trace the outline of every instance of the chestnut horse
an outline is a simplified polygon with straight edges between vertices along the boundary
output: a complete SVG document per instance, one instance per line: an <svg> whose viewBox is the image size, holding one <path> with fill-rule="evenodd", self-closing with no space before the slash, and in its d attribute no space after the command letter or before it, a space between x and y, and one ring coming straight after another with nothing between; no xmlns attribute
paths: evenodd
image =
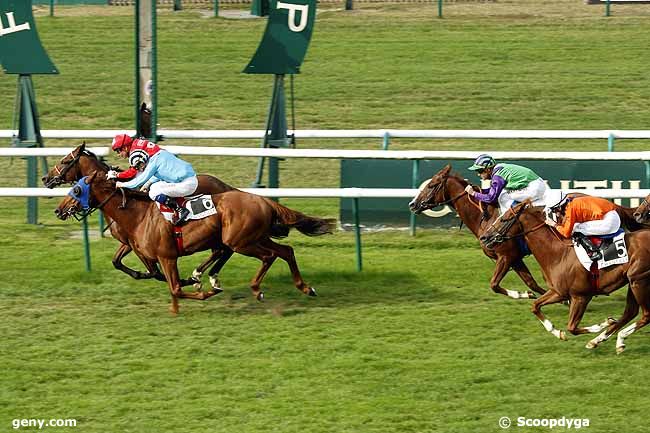
<svg viewBox="0 0 650 433"><path fill-rule="evenodd" d="M567 330L575 335L604 331L588 343L586 347L592 349L618 331L616 349L619 354L625 349L625 338L647 324L650 320L650 231L642 230L625 234L625 238L629 259L627 263L601 269L597 284L594 283L589 271L584 268L575 254L572 242L563 238L553 229L545 224L545 217L541 209L532 207L531 202L524 202L509 210L488 229L481 237L481 241L489 247L501 242L508 242L517 237L523 237L540 266L549 290L532 304L532 312L542 323L546 330L562 340L566 339L566 334L554 327L541 311L541 307L570 299L570 309ZM598 325L582 328L579 325L588 304L594 296L607 295L629 283L626 308L621 318L616 322L609 320ZM620 330L638 314L639 304L643 312L640 321Z"/></svg>
<svg viewBox="0 0 650 433"><path fill-rule="evenodd" d="M291 247L275 243L270 237L277 234L277 225L287 228L285 234L291 228L295 228L305 235L316 236L332 232L335 220L310 217L262 197L236 190L212 196L217 213L201 220L191 220L183 226L184 256L209 249L220 252L226 259L235 252L262 260L262 265L251 282L251 289L258 300L262 300L264 295L260 287L261 281L274 261L279 257L288 263L296 287L305 294L315 297L316 291L304 282L300 273ZM164 219L155 203L142 193L115 188L115 181L106 179L104 172L96 172L78 181L87 185L86 193L90 201L85 213L95 209L100 209L125 230L134 250L148 260L160 263L172 296L171 312L176 314L178 310L178 298L186 298L204 300L218 293L215 289L205 292L184 292L181 288L178 272L177 261L180 254L177 248L172 225ZM55 212L60 219L83 212L81 202L69 195L60 203ZM118 191L124 191L126 201Z"/></svg>
<svg viewBox="0 0 650 433"><path fill-rule="evenodd" d="M434 175L419 195L410 202L409 206L412 212L418 214L425 210L447 204L457 212L463 224L478 238L499 214L499 206L487 205L483 208L465 193L465 188L469 183L461 177L451 173L451 166L447 165ZM543 295L546 291L538 285L523 260L524 256L519 245L514 240L499 245L493 249L489 249L482 245L481 246L485 255L496 261L496 267L490 282L490 286L493 291L516 299L535 298L533 291ZM500 283L511 267L532 291L520 292L501 288Z"/></svg>
<svg viewBox="0 0 650 433"><path fill-rule="evenodd" d="M42 178L43 184L50 189L65 183L72 183L96 171L105 173L111 168L93 153L85 148L85 142L66 155ZM147 269L146 273L134 270L124 265L122 261L132 250L127 230L108 217L108 226L113 237L122 243L112 258L112 262L114 267L135 279L147 279L154 278L161 281L165 281L164 275L160 271L156 262L147 259L135 252ZM199 185L197 189L197 194L217 194L222 192L235 190L235 188L212 176L206 175L198 175ZM197 267L190 278L181 280L182 287L193 284L198 290L201 286L200 276L217 258L216 253L209 257L206 261ZM213 288L219 286L218 280L214 279L210 281Z"/></svg>

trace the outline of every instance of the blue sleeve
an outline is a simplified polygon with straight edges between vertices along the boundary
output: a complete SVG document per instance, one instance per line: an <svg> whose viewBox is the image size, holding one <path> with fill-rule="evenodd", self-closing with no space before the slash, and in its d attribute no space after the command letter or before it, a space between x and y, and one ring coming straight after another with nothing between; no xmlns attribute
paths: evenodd
<svg viewBox="0 0 650 433"><path fill-rule="evenodd" d="M488 203L494 203L498 197L503 190L507 182L501 177L497 175L493 175L491 180L490 189L485 193L476 193L474 196L477 200Z"/></svg>
<svg viewBox="0 0 650 433"><path fill-rule="evenodd" d="M133 189L138 188L146 183L149 179L153 177L157 169L156 161L152 158L147 165L144 171L138 175L133 179L123 184L123 187L126 188Z"/></svg>

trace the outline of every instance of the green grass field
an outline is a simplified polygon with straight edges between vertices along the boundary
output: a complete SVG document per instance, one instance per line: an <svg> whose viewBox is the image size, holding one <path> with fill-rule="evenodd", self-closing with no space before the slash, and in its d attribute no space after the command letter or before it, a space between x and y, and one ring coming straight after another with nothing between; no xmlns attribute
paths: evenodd
<svg viewBox="0 0 650 433"><path fill-rule="evenodd" d="M517 301L494 295L488 288L493 265L467 230L420 230L414 238L402 231L363 233L364 272L355 272L353 234L340 231L331 236L308 238L294 232L285 242L293 246L304 277L318 290L318 298L307 298L293 287L286 264L277 261L266 278L266 303L254 301L247 286L259 264L256 260L235 255L220 275L226 292L206 302L182 301L179 316L170 316L168 287L158 282L136 281L113 269L110 260L118 244L112 239L91 240L93 273L85 273L79 223L54 219L55 199L39 199L39 226L25 225L25 199L2 198L0 210L0 336L0 431L13 431L13 419L77 419L77 428L48 428L48 432L354 432L497 432L500 417L590 419L589 432L647 432L645 407L650 401L641 385L648 376L649 334L643 330L629 338L627 352L616 357L612 340L593 352L584 348L588 335L561 342L545 331L529 310L530 301ZM615 6L613 17L603 18L604 8L575 1L448 4L440 21L432 4L364 4L348 14L337 5L322 6L303 72L296 80L298 128L365 129L386 128L447 129L648 129L648 58L650 5ZM193 9L174 14L162 10L158 16L159 34L160 125L165 128L262 129L272 78L240 74L261 38L264 20L208 19ZM62 75L34 78L43 129L132 128L133 106L133 19L130 8L59 8L53 19L40 7L37 20L39 34ZM395 149L496 150L605 150L604 141L395 140ZM282 162L282 186L338 187L338 161L286 161ZM212 173L238 187L250 186L257 160L242 158L191 159L199 171ZM583 322L586 326L623 311L624 291L593 301ZM10 128L16 77L0 75L0 128ZM322 217L338 217L338 200L283 200L288 206ZM24 186L25 162L20 159L0 158L0 186ZM300 147L377 149L381 143L373 140L305 140ZM544 309L556 326L565 328L568 308L560 305ZM181 259L182 274L187 275L205 255ZM646 150L645 142L619 141L621 150ZM504 287L524 290L517 277L507 276ZM548 432L549 427L511 427L513 431ZM259 146L258 142L210 142L214 145ZM46 146L73 146L69 141L47 141ZM533 260L528 260L538 279L543 281ZM142 269L132 256L125 262Z"/></svg>

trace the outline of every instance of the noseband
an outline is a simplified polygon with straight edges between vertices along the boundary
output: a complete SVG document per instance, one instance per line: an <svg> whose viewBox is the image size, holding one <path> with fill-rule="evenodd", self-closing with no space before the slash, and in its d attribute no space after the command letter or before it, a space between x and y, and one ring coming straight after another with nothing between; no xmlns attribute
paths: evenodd
<svg viewBox="0 0 650 433"><path fill-rule="evenodd" d="M56 169L57 175L53 177L50 183L59 185L65 182L65 176L70 169L78 162L82 154L86 152L85 150L78 153L73 159L68 162L66 162L63 168L59 169L58 165L63 164L63 160L60 163L54 166L54 171ZM62 159L65 159L68 155L67 155ZM73 153L71 152L69 155L71 155Z"/></svg>

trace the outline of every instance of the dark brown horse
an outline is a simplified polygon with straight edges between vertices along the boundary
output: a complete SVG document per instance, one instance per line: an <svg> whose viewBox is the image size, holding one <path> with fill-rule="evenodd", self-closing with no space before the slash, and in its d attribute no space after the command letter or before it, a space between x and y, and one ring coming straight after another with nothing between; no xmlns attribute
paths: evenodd
<svg viewBox="0 0 650 433"><path fill-rule="evenodd" d="M417 213L442 205L447 204L455 210L462 221L477 238L490 226L499 213L498 206L486 205L482 207L465 193L465 188L469 183L461 177L451 173L451 166L447 165L432 177L430 181L414 200L409 205L412 212ZM541 294L546 292L536 282L523 260L524 256L519 245L515 240L498 245L493 250L481 245L484 254L496 261L496 267L490 282L490 287L494 292L518 299L535 297L534 292ZM504 289L499 285L511 267L532 291L520 292Z"/></svg>
<svg viewBox="0 0 650 433"><path fill-rule="evenodd" d="M650 231L640 230L625 235L629 259L627 263L601 269L597 284L578 259L570 240L562 238L556 231L545 224L545 216L539 208L535 208L527 201L511 209L499 219L481 236L481 241L490 247L500 242L507 242L518 236L524 237L530 249L540 266L549 290L532 304L532 312L542 323L546 330L561 339L566 339L565 333L555 328L542 312L541 307L555 303L570 300L570 309L567 330L573 334L594 333L604 331L587 344L586 348L594 348L618 331L617 344L617 353L621 353L625 347L625 338L648 323L650 319ZM622 317L616 322L610 321L584 328L579 325L588 304L594 296L607 295L626 285L630 286L627 297L627 304ZM638 314L639 304L643 312L641 320L623 330L622 328Z"/></svg>
<svg viewBox="0 0 650 433"><path fill-rule="evenodd" d="M73 183L94 172L106 173L110 168L107 164L102 161L93 153L85 149L85 143L75 148L72 152L61 159L42 179L43 184L50 189L65 183ZM160 271L156 262L151 261L136 253L147 269L146 273L134 270L122 263L124 257L132 251L131 241L128 236L128 232L124 228L109 217L108 223L112 236L121 243L112 260L114 267L135 279L147 279L154 278L165 282L164 276ZM236 189L213 176L205 175L198 175L199 185L197 189L197 194L216 194ZM195 269L191 278L181 280L183 286L194 284L197 289L201 287L201 276L205 271L217 258L216 252ZM218 287L219 281L214 277L210 280L213 287Z"/></svg>
<svg viewBox="0 0 650 433"><path fill-rule="evenodd" d="M218 251L227 258L235 252L262 260L262 265L251 282L251 289L258 300L262 300L264 296L260 286L263 278L274 261L279 257L288 263L296 287L305 294L315 297L316 291L304 282L300 273L291 247L275 243L270 237L278 233L277 227L294 228L306 235L316 236L332 232L335 220L310 217L262 197L236 190L212 196L217 213L201 220L188 222L184 227L184 256L206 250ZM124 229L135 251L148 260L160 263L172 296L171 313L178 313L178 298L185 298L205 300L217 293L214 289L207 292L184 292L181 288L178 272L177 261L180 255L173 234L173 226L164 219L157 207L145 194L127 191L126 208L122 208L123 199L113 180L107 180L104 173L97 172L79 181L88 184L89 209L99 208ZM54 211L62 219L82 211L80 201L68 195Z"/></svg>

